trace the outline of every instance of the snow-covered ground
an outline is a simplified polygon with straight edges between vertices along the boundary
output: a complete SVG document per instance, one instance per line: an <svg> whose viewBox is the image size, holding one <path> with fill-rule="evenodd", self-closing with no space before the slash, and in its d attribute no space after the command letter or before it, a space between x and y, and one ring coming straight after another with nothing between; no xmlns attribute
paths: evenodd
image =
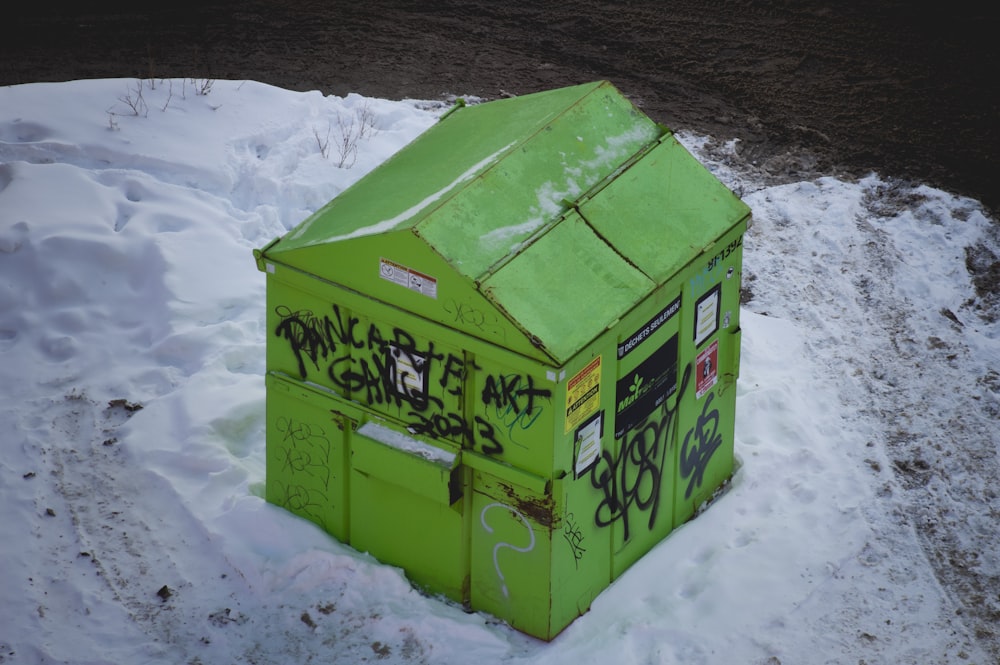
<svg viewBox="0 0 1000 665"><path fill-rule="evenodd" d="M117 79L0 87L0 663L423 663L638 664L964 663L988 665L1000 661L1000 331L996 302L967 268L997 267L998 228L975 201L873 175L854 183L826 176L777 185L729 145L682 134L683 143L753 208L755 222L746 237L742 362L737 404L737 471L727 493L638 562L551 644L531 639L486 616L416 592L400 572L334 541L309 523L264 502L264 283L250 252L281 235L435 122L445 104L293 92L252 82ZM346 144L340 141L367 121L375 131Z"/></svg>

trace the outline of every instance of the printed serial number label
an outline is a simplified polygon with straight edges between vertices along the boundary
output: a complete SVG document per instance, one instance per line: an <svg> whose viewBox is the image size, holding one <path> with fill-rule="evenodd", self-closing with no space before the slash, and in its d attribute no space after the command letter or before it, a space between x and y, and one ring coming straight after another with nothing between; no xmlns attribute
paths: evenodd
<svg viewBox="0 0 1000 665"><path fill-rule="evenodd" d="M740 248L742 247L743 237L742 235L729 243L726 247L721 249L718 253L708 260L705 270L707 272L711 272L723 261L727 259Z"/></svg>

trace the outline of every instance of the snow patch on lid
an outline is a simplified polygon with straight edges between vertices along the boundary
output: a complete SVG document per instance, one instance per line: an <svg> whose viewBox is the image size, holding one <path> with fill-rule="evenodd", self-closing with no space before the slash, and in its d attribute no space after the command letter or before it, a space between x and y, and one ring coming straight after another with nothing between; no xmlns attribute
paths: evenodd
<svg viewBox="0 0 1000 665"><path fill-rule="evenodd" d="M605 178L618 175L624 162L642 147L659 136L659 128L642 125L637 125L620 134L606 137L605 145L596 146L593 159L572 163L568 161L566 153L560 153L563 159L563 182L548 180L536 189L537 204L529 210L530 217L526 221L494 229L482 235L479 240L487 247L496 247L512 240L516 241L508 249L509 254L518 251L532 234L564 213L567 207L566 201L574 201ZM609 174L608 167L617 167Z"/></svg>
<svg viewBox="0 0 1000 665"><path fill-rule="evenodd" d="M498 156L508 150L516 142L511 142L478 162L464 172L448 185L431 194L413 206L393 217L342 235L332 236L306 243L307 246L356 238L381 233L392 230L404 222L414 217L432 204L441 199L450 192L479 174L485 168L496 160ZM314 217L301 225L290 237L291 241L301 237L308 229L316 218Z"/></svg>

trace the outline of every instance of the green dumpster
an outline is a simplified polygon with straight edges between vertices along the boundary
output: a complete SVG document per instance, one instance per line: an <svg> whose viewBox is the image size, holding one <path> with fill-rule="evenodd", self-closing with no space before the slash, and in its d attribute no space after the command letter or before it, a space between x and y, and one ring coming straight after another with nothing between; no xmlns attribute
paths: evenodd
<svg viewBox="0 0 1000 665"><path fill-rule="evenodd" d="M502 619L522 631L548 641L584 612L600 592L699 508L731 475L740 336L739 307L743 238L751 211L682 147L671 132L642 114L609 83L602 81L451 110L440 122L282 237L253 253L267 281L267 500L313 522L341 541L402 569L416 585Z"/></svg>

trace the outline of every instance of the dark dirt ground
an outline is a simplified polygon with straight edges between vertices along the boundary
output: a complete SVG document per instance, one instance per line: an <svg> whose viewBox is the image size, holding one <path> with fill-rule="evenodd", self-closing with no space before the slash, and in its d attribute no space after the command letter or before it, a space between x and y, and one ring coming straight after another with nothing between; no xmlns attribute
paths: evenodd
<svg viewBox="0 0 1000 665"><path fill-rule="evenodd" d="M141 9L137 2L80 0L68 8L49 0L36 0L9 8L0 27L0 85L106 77L198 77L258 80L288 89L389 98L438 99L447 94L494 98L608 78L650 116L676 130L689 130L725 139L739 136L744 154L778 179L808 177L811 173L864 174L873 170L884 176L927 183L980 200L993 212L1000 210L1000 188L995 187L1000 143L1000 50L996 36L1000 23L983 4L974 9L962 2L924 7L908 1L736 0L708 3L697 0L655 1L504 2L500 0L240 0L211 0L196 7L183 3ZM780 155L805 148L805 158L789 162Z"/></svg>

